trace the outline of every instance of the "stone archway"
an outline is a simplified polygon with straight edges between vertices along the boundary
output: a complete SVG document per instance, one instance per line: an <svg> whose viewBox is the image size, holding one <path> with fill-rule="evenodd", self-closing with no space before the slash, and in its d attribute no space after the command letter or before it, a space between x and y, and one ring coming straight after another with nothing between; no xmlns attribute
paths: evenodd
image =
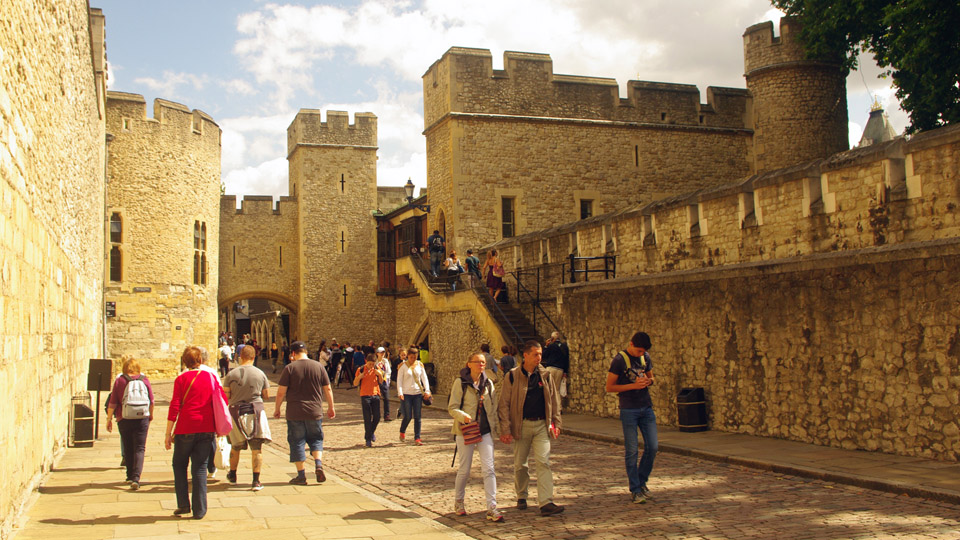
<svg viewBox="0 0 960 540"><path fill-rule="evenodd" d="M291 335L297 335L299 327L298 301L286 295L272 291L256 290L235 294L219 301L219 307L220 311L227 310L229 324L229 312L234 303L244 300L255 299L263 299L278 303L288 310L290 318L290 329ZM265 347L269 346L269 340L273 340L277 334L277 329L257 323L256 332L251 326L251 333L255 335L260 332L260 337L256 338L258 343Z"/></svg>

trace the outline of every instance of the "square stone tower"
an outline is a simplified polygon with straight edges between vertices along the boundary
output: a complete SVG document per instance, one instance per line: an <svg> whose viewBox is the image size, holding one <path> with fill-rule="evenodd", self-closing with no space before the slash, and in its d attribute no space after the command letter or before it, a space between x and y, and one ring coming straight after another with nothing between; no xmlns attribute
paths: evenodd
<svg viewBox="0 0 960 540"><path fill-rule="evenodd" d="M301 109L288 129L289 194L299 202L298 222L300 281L299 331L292 331L292 336L314 346L322 339L379 340L390 335L394 317L392 299L377 296L377 229L372 213L377 207L376 167L377 157L377 131L376 116L370 113L355 113L355 124L349 124L348 112L327 111L325 123L319 110Z"/></svg>

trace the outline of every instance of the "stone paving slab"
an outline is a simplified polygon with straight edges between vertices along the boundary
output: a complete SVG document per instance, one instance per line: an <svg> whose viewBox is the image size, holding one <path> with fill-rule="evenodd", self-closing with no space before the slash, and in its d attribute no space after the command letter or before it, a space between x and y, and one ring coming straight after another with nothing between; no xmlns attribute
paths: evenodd
<svg viewBox="0 0 960 540"><path fill-rule="evenodd" d="M91 448L68 448L58 459L52 471L45 477L13 535L16 540L66 538L70 540L129 539L158 540L170 539L189 540L340 539L352 538L419 539L464 538L462 534L344 482L331 470L325 484L317 484L311 472L308 486L291 486L287 482L295 474L285 447L265 446L262 476L265 487L261 492L250 491L249 452L244 452L240 466L241 482L233 486L226 482L223 471L218 472L218 481L208 484L208 512L202 520L172 516L172 510L176 508L171 462L173 453L163 448L166 407L157 406L158 419L150 427L141 490L133 492L124 482L124 469L120 467L119 435L105 431L105 419L101 418L100 439ZM158 396L169 394L172 384L160 382L154 386Z"/></svg>

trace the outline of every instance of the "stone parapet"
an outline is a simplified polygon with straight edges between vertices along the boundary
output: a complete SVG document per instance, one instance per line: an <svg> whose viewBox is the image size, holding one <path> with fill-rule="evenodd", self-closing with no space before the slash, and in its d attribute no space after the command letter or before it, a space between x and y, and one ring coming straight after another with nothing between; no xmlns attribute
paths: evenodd
<svg viewBox="0 0 960 540"><path fill-rule="evenodd" d="M746 90L708 87L708 104L700 104L698 87L690 85L630 80L627 84L627 98L620 99L616 79L554 74L550 55L509 51L504 53L504 70L493 70L490 50L452 47L423 74L424 90L425 130L429 129L450 113L468 113L597 120L648 124L652 127L678 125L743 129L748 96Z"/></svg>
<svg viewBox="0 0 960 540"><path fill-rule="evenodd" d="M328 145L377 148L377 119L375 115L368 112L354 114L355 123L349 124L349 114L344 111L327 111L327 119L323 122L322 111L313 109L301 109L288 128L288 156L292 154L298 146L313 145Z"/></svg>

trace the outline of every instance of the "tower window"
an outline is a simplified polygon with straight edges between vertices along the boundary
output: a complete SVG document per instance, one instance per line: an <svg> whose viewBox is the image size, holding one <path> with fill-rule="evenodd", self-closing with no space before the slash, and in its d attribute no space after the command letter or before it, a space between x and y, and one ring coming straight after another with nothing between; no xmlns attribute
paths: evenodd
<svg viewBox="0 0 960 540"><path fill-rule="evenodd" d="M502 236L504 238L512 237L516 235L515 224L515 198L511 197L502 197L501 202Z"/></svg>
<svg viewBox="0 0 960 540"><path fill-rule="evenodd" d="M122 243L122 219L119 213L112 213L110 220L110 243Z"/></svg>
<svg viewBox="0 0 960 540"><path fill-rule="evenodd" d="M110 281L115 281L117 282L122 281L122 254L119 246L113 246L110 251Z"/></svg>
<svg viewBox="0 0 960 540"><path fill-rule="evenodd" d="M207 285L207 266L206 249L207 245L206 238L206 222L195 221L194 226L194 272L193 281L195 285Z"/></svg>
<svg viewBox="0 0 960 540"><path fill-rule="evenodd" d="M579 213L580 211L580 220L589 218L593 216L593 200L585 199L581 199Z"/></svg>

